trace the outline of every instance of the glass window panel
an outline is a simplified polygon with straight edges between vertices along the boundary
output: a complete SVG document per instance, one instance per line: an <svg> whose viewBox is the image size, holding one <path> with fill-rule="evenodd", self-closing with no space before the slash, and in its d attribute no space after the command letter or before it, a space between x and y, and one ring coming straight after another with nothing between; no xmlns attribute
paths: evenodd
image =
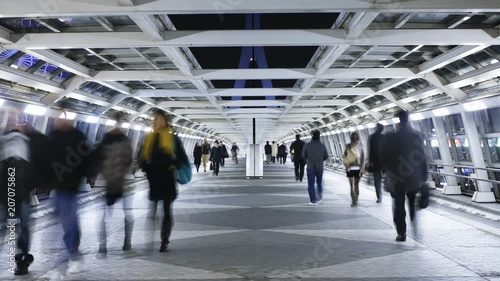
<svg viewBox="0 0 500 281"><path fill-rule="evenodd" d="M485 132L486 134L493 133L500 133L500 108L496 107L498 108L493 108L481 111L480 115L482 119L484 126Z"/></svg>
<svg viewBox="0 0 500 281"><path fill-rule="evenodd" d="M7 49L0 52L0 63L4 63L7 60L12 56L18 52L18 50L14 49Z"/></svg>
<svg viewBox="0 0 500 281"><path fill-rule="evenodd" d="M465 135L465 131L462 118L460 114L456 114L448 116L447 115L444 119L446 123L447 122L449 126L445 126L445 128L450 130L449 134L453 136L461 135Z"/></svg>
<svg viewBox="0 0 500 281"><path fill-rule="evenodd" d="M491 156L491 161L494 163L500 163L500 138L489 138L487 139L489 152Z"/></svg>

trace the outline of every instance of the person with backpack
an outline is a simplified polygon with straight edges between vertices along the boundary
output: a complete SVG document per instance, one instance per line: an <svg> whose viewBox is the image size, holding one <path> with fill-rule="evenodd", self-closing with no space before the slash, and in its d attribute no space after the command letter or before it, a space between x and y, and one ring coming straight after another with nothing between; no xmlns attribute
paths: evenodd
<svg viewBox="0 0 500 281"><path fill-rule="evenodd" d="M353 132L350 137L351 143L347 147L344 153L344 163L347 175L350 185L352 202L351 207L355 207L358 203L359 191L359 182L364 172L364 158L365 158L363 146L362 146L358 132Z"/></svg>
<svg viewBox="0 0 500 281"><path fill-rule="evenodd" d="M166 252L173 226L172 205L178 194L177 187L176 171L189 161L182 144L181 140L175 135L171 126L170 120L163 111L158 110L154 114L154 119L153 123L154 131L146 135L142 144L141 155L139 161L140 166L145 172L150 185L149 199L152 203L150 212L148 216L153 226L155 220L159 201L163 201L164 209L164 216L161 229L161 241L160 252Z"/></svg>
<svg viewBox="0 0 500 281"><path fill-rule="evenodd" d="M208 142L206 138L205 137L204 142L201 147L202 149L202 159L204 170L204 172L206 172L207 166L207 164L210 158L210 154L211 148L209 143Z"/></svg>
<svg viewBox="0 0 500 281"><path fill-rule="evenodd" d="M237 166L238 162L238 155L239 149L236 143L233 143L233 146L231 148L232 156L233 160Z"/></svg>
<svg viewBox="0 0 500 281"><path fill-rule="evenodd" d="M221 167L224 167L225 163L225 158L228 158L229 156L227 149L227 148L221 141L220 146L222 150Z"/></svg>
<svg viewBox="0 0 500 281"><path fill-rule="evenodd" d="M278 153L280 161L280 165L281 164L285 165L288 153L287 152L287 148L285 144L283 142L278 148Z"/></svg>
<svg viewBox="0 0 500 281"><path fill-rule="evenodd" d="M120 114L115 117L115 126L112 130L105 134L102 141L97 148L95 152L97 160L96 163L106 182L106 202L101 222L99 240L99 254L103 256L107 254L106 239L106 218L111 216L112 211L112 207L117 199L124 196L125 175L130 169L132 162L132 156L133 152L130 140L120 129L122 124ZM133 224L133 217L131 205L131 197L123 198L123 208L125 215L125 236L122 250L126 251L131 249L131 239Z"/></svg>
<svg viewBox="0 0 500 281"><path fill-rule="evenodd" d="M199 168L201 164L202 154L202 148L199 143L196 143L194 148L193 153L194 162L197 172L199 172Z"/></svg>

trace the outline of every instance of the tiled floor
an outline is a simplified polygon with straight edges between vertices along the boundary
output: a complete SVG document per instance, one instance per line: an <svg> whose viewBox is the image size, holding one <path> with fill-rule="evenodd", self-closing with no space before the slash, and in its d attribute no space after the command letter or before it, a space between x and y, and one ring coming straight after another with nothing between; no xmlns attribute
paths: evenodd
<svg viewBox="0 0 500 281"><path fill-rule="evenodd" d="M96 232L102 208L102 203L86 204L81 211L83 269L80 273L65 275L65 280L330 280L500 280L500 225L480 217L461 216L459 212L435 205L419 212L419 229L404 243L394 242L396 234L392 224L391 198L386 195L382 204L375 203L375 195L370 189L361 188L360 207L351 208L347 178L325 171L324 184L324 203L316 207L308 206L306 183L295 182L291 164L284 166L273 164L265 165L265 178L260 180L245 180L244 166L225 165L217 178L209 173L196 174L190 185L180 186L180 195L174 205L175 225L168 253L158 253L159 223L156 227L154 250L149 250L151 233L145 215L148 209L147 190L133 195L135 221L132 252L121 252L123 237L123 215L120 204L116 205L109 225L108 256L104 259L96 259L98 243ZM15 279L22 280L54 280L65 268L61 226L57 221L44 221L44 227L34 233L32 249L35 259L30 275ZM0 280L13 280L6 262L0 262Z"/></svg>

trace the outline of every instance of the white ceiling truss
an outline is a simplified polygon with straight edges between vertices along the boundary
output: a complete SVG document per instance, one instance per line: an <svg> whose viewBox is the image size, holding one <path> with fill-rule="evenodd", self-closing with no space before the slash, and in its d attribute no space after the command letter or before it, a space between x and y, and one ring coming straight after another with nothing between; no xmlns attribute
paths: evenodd
<svg viewBox="0 0 500 281"><path fill-rule="evenodd" d="M291 0L215 1L179 0L148 0L50 1L26 0L12 5L1 5L0 14L0 52L15 50L19 52L0 62L0 86L19 91L33 99L21 95L16 99L53 106L63 97L71 98L90 113L103 117L116 111L127 112L129 122L144 123L151 119L151 110L158 108L170 113L179 125L215 133L229 141L250 142L252 138L252 118L256 119L258 141L277 140L316 128L328 130L373 122L388 118L399 108L414 111L446 104L460 103L473 97L480 98L480 91L490 94L500 87L500 0L469 1L459 0L389 0L377 1L355 0ZM178 30L168 15L229 14L244 14L249 13L339 13L331 29L194 30ZM301 68L219 69L203 69L191 48L240 47L284 47L311 46L318 49L307 65ZM256 88L217 88L214 81L267 80L297 80L294 87ZM15 18L37 21L37 30L11 28L1 20ZM15 66L15 62L24 54L35 57L39 60L25 68ZM48 63L57 69L41 76L39 69ZM77 18L88 23L65 25L65 20ZM275 100L264 99L274 95ZM231 97L244 97L236 101Z"/></svg>

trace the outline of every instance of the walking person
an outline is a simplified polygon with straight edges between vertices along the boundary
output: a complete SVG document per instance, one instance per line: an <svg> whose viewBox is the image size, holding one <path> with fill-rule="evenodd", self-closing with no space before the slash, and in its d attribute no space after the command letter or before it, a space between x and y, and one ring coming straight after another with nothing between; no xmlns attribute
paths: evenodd
<svg viewBox="0 0 500 281"><path fill-rule="evenodd" d="M80 254L79 249L81 236L81 232L77 215L78 203L77 195L80 185L85 184L84 180L89 166L89 156L91 153L91 149L83 133L79 130L73 127L72 122L66 119L66 109L68 105L64 100L61 104L63 111L62 118L54 119L54 129L49 136L51 143L50 149L52 157L51 161L51 165L54 174L55 202L56 209L61 221L64 232L64 242L70 257L66 273L78 273L81 269Z"/></svg>
<svg viewBox="0 0 500 281"><path fill-rule="evenodd" d="M17 228L16 243L17 252L14 257L16 266L14 270L14 275L24 275L28 274L28 268L35 258L29 253L31 237L31 231L29 217L31 212L30 201L30 194L34 189L33 172L31 160L30 139L26 136L24 128L22 125L22 114L14 111L8 119L6 133L0 137L0 165L1 169L0 178L0 188L1 192L0 209L2 213L0 217L0 222L7 223L7 210L9 209L9 219L18 219L20 226L8 225L9 229L13 227ZM8 196L14 192L14 197ZM10 217L10 212L14 215Z"/></svg>
<svg viewBox="0 0 500 281"><path fill-rule="evenodd" d="M264 147L266 158L266 162L268 165L271 161L272 153L272 147L269 143L269 141L267 141L265 146Z"/></svg>
<svg viewBox="0 0 500 281"><path fill-rule="evenodd" d="M364 172L364 160L365 156L363 147L360 141L359 132L353 132L350 137L351 141L347 147L344 153L344 163L347 175L349 179L351 195L352 202L351 207L355 207L358 203L359 191L359 185L360 179Z"/></svg>
<svg viewBox="0 0 500 281"><path fill-rule="evenodd" d="M118 199L123 197L124 223L125 235L122 250L127 251L131 249L131 239L133 226L134 222L133 218L131 202L132 196L124 197L125 175L130 169L132 162L133 152L130 140L121 130L122 118L118 114L115 118L116 123L114 128L105 134L102 141L97 148L95 152L96 158L95 164L98 168L106 182L106 194L105 198L106 202L103 211L99 234L99 256L105 256L107 253L107 230L106 221L112 214L113 206Z"/></svg>
<svg viewBox="0 0 500 281"><path fill-rule="evenodd" d="M408 122L409 116L406 111L402 110L395 113L400 121L396 132L387 134L384 139L381 150L380 158L385 174L385 189L390 192L394 202L393 213L393 217L397 232L396 240L401 242L406 241L406 222L405 197L408 197L409 211L410 219L415 230L416 213L415 212L415 198L421 183L427 179L427 165L424 150L424 144L423 137L418 133L413 130Z"/></svg>
<svg viewBox="0 0 500 281"><path fill-rule="evenodd" d="M278 154L278 147L277 142L276 144L274 140L272 143L272 149L271 154L272 162L275 163L276 163L276 158Z"/></svg>
<svg viewBox="0 0 500 281"><path fill-rule="evenodd" d="M233 146L231 148L232 156L233 160L237 166L238 162L238 155L239 149L236 143L233 143Z"/></svg>
<svg viewBox="0 0 500 281"><path fill-rule="evenodd" d="M210 153L211 149L210 145L207 140L205 137L204 142L201 147L202 149L202 158L204 170L204 172L206 172L207 166L207 164L210 158Z"/></svg>
<svg viewBox="0 0 500 281"><path fill-rule="evenodd" d="M199 172L200 164L201 166L202 152L202 148L199 143L196 143L194 148L193 153L194 162L197 172Z"/></svg>
<svg viewBox="0 0 500 281"><path fill-rule="evenodd" d="M220 146L222 150L221 166L224 167L225 163L225 158L228 158L229 157L227 149L225 145L224 145L221 141Z"/></svg>
<svg viewBox="0 0 500 281"><path fill-rule="evenodd" d="M223 154L222 149L219 145L219 143L216 139L214 147L212 147L211 152L211 160L213 164L213 174L216 176L218 176L219 172L219 165L221 162L222 157L223 159Z"/></svg>
<svg viewBox="0 0 500 281"><path fill-rule="evenodd" d="M302 153L302 157L307 163L308 190L310 201L309 205L315 206L319 203L322 203L323 199L322 195L323 191L322 180L324 167L322 163L328 159L328 154L326 146L320 141L320 131L315 129L312 133L312 141L305 145ZM315 189L315 181L317 185L317 189Z"/></svg>
<svg viewBox="0 0 500 281"><path fill-rule="evenodd" d="M300 135L296 135L296 141L293 142L290 147L290 151L293 151L293 159L295 170L295 177L296 181L298 181L302 182L304 175L304 167L306 163L302 157L303 147L304 149L305 143L305 142L300 139Z"/></svg>
<svg viewBox="0 0 500 281"><path fill-rule="evenodd" d="M154 225L159 201L163 201L164 215L161 230L161 239L160 252L166 252L173 227L172 204L178 195L176 178L175 174L177 169L186 162L188 158L184 150L181 140L175 135L171 126L170 120L163 111L158 110L154 114L154 119L153 123L154 131L145 136L144 141L142 145L141 156L139 161L140 165L145 172L150 185L149 199L152 203L149 218Z"/></svg>
<svg viewBox="0 0 500 281"><path fill-rule="evenodd" d="M376 128L376 132L370 137L369 148L369 161L368 165L370 170L373 174L374 184L376 192L377 199L376 203L381 203L382 199L381 181L382 177L382 165L379 158L379 155L384 136L382 133L384 127L381 123L377 123Z"/></svg>
<svg viewBox="0 0 500 281"><path fill-rule="evenodd" d="M283 142L278 148L278 152L280 160L280 164L281 164L285 165L286 163L287 156L288 154L286 145Z"/></svg>

